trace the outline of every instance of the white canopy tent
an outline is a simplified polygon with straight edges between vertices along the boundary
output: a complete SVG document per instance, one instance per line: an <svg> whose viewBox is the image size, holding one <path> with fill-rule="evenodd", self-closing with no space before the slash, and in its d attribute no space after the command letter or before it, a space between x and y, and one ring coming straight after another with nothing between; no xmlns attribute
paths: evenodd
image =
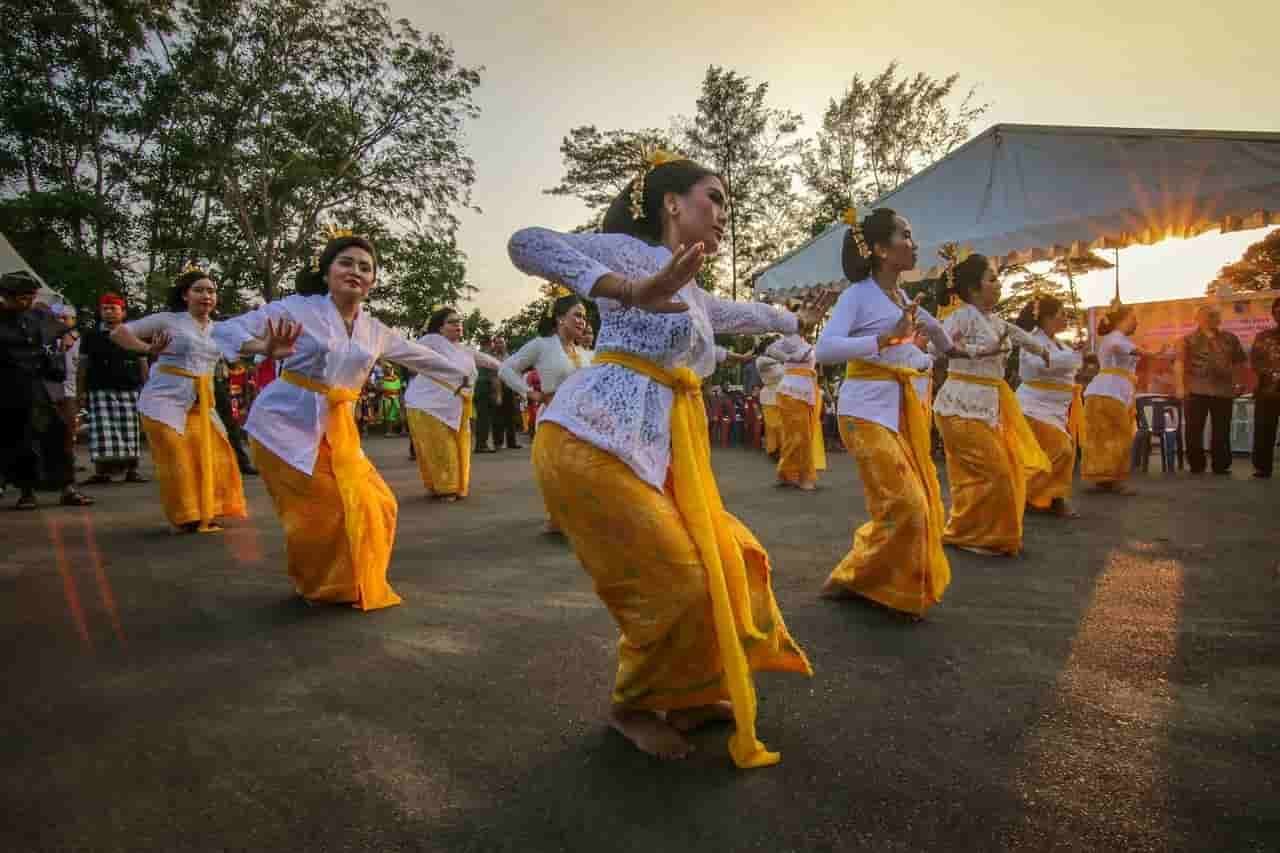
<svg viewBox="0 0 1280 853"><path fill-rule="evenodd" d="M998 263L1024 263L1082 254L1088 250L1154 243L1169 237L1191 237L1217 228L1227 232L1280 224L1280 133L1096 128L1005 124L992 127L875 202L872 207L890 207L909 219L920 248L921 271L927 278L940 274L939 249L949 241L996 259ZM814 239L785 256L755 276L756 296L771 299L797 295L817 286L845 287L839 256L847 225L838 222Z"/></svg>
<svg viewBox="0 0 1280 853"><path fill-rule="evenodd" d="M18 253L4 235L0 232L0 275L11 272L26 271L42 284L38 297L50 305L62 300L61 295L51 289L47 284L26 262Z"/></svg>

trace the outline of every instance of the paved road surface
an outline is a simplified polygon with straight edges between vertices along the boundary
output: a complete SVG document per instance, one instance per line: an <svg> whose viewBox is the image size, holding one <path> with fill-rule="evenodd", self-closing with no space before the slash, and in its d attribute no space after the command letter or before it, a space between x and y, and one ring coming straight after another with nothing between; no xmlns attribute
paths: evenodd
<svg viewBox="0 0 1280 853"><path fill-rule="evenodd" d="M171 851L617 850L1264 851L1280 849L1280 482L1222 478L1142 477L1140 499L1082 496L1082 521L1029 520L1026 557L1006 561L953 553L954 585L926 622L913 626L869 606L821 601L815 594L865 513L852 462L838 453L818 495L775 490L767 461L752 452L718 451L715 460L726 501L771 549L782 611L817 668L816 678L761 677L760 734L785 757L777 768L739 773L727 760L724 730L699 734L694 758L668 766L638 754L601 724L612 668L613 625L565 545L539 535L540 509L525 451L476 458L474 498L454 507L425 501L402 440L369 439L368 448L402 502L392 579L406 606L371 614L302 605L283 574L281 535L259 480L246 481L253 519L220 536L175 537L164 530L154 485L99 487L97 508L0 515L0 612L7 697L0 720L0 850Z"/></svg>

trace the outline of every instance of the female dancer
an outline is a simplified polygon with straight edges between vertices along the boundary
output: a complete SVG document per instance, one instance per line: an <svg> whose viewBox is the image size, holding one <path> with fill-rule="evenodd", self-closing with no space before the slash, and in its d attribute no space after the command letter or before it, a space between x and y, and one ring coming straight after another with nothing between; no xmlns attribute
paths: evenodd
<svg viewBox="0 0 1280 853"><path fill-rule="evenodd" d="M817 472L826 469L826 457L821 422L821 389L818 382L813 345L798 333L785 336L771 344L764 354L782 364L785 374L777 387L777 405L781 425L780 454L776 472L778 484L810 491L816 490Z"/></svg>
<svg viewBox="0 0 1280 853"><path fill-rule="evenodd" d="M1049 366L1035 358L1021 358L1019 365L1021 381L1017 395L1032 431L1049 460L1052 471L1032 473L1027 482L1027 503L1033 510L1050 512L1065 518L1077 518L1078 514L1069 503L1083 416L1083 405L1080 386L1075 383L1075 377L1083 365L1079 353L1059 343L1055 336L1067 327L1067 318L1062 301L1050 296L1035 299L1025 307L1016 324L1028 332L1034 330L1033 337L1050 351Z"/></svg>
<svg viewBox="0 0 1280 853"><path fill-rule="evenodd" d="M681 733L700 724L732 715L738 726L729 749L739 767L765 766L779 760L754 737L755 698L751 669L812 673L809 663L786 629L771 590L768 555L746 528L723 508L712 472L701 380L715 369L714 332L797 331L796 316L766 305L728 302L711 296L693 281L707 250L717 251L726 225L726 193L718 175L687 159L656 159L611 203L600 234L563 234L532 228L514 234L509 247L515 266L530 274L565 282L578 293L597 300L602 317L594 366L574 374L560 387L539 426L534 445L534 463L541 488L622 634L610 724L643 751L665 758L683 757L692 749Z"/></svg>
<svg viewBox="0 0 1280 853"><path fill-rule="evenodd" d="M472 396L479 366L497 370L501 363L493 357L461 343L463 327L461 317L453 307L445 307L434 312L428 321L427 333L416 342L435 351L448 360L465 376L463 382L456 386L447 384L430 375L418 375L411 380L405 399L411 438L424 485L436 498L450 502L469 495L472 447L471 422L473 410Z"/></svg>
<svg viewBox="0 0 1280 853"><path fill-rule="evenodd" d="M1150 356L1129 339L1137 328L1137 318L1132 306L1117 305L1099 321L1097 330L1101 338L1098 344L1100 371L1084 391L1084 429L1082 477L1094 483L1095 490L1128 496L1136 493L1125 483L1130 473L1133 441L1136 433L1135 395L1137 381L1136 368L1140 358Z"/></svg>
<svg viewBox="0 0 1280 853"><path fill-rule="evenodd" d="M871 520L856 530L851 550L832 572L823 589L824 597L859 596L918 618L941 599L951 576L941 542L944 516L940 488L932 459L928 410L919 398L917 384L926 374L910 365L919 362L920 351L913 343L919 326L939 352L959 356L939 322L907 297L897 284L901 274L915 267L917 250L909 222L888 208L878 208L862 219L852 221L842 247L842 271L853 284L840 295L818 341L815 354L819 364L846 363L846 376L839 393L837 412L842 440L857 463Z"/></svg>
<svg viewBox="0 0 1280 853"><path fill-rule="evenodd" d="M381 357L458 387L467 374L435 351L403 339L362 308L376 281L378 260L373 245L362 237L341 235L329 240L314 267L300 272L297 293L220 324L214 334L227 358L258 354L284 359L282 374L255 401L246 424L255 460L285 529L289 572L299 594L310 602L344 602L366 611L396 604L402 601L386 581L398 510L394 496L362 451L351 404L357 400L374 363Z"/></svg>
<svg viewBox="0 0 1280 853"><path fill-rule="evenodd" d="M785 369L782 362L766 355L767 348L772 345L773 340L763 340L757 347L756 368L761 378L760 399L764 421L764 442L767 455L776 459L781 451L781 435L782 429L781 416L778 410L778 387L785 375Z"/></svg>
<svg viewBox="0 0 1280 853"><path fill-rule="evenodd" d="M215 532L223 529L213 520L217 517L247 517L240 472L223 423L214 409L213 371L221 357L214 336L217 325L210 317L217 304L217 286L205 271L189 268L179 276L169 295L168 311L117 326L110 335L110 340L128 350L158 354L158 360L139 396L138 408L156 466L164 509L169 523L182 532Z"/></svg>
<svg viewBox="0 0 1280 853"><path fill-rule="evenodd" d="M573 373L589 364L592 356L591 352L581 350L578 345L588 327L586 311L580 295L568 294L555 300L548 315L539 320L538 337L531 340L503 362L498 372L499 379L512 390L538 406L539 417L544 416L560 385ZM547 515L544 525L544 533L558 533L562 530L553 504L543 492ZM524 379L524 373L531 368L536 369L540 380L541 389L532 389Z"/></svg>
<svg viewBox="0 0 1280 853"><path fill-rule="evenodd" d="M965 303L942 323L952 340L971 357L960 369L953 367L935 399L933 408L945 446L952 507L942 541L973 552L988 555L1015 555L1021 551L1028 473L1050 471L1050 464L1027 423L1016 396L1004 380L1008 338L1049 365L1048 346L993 313L1001 288L993 265L984 255L972 254L950 271L954 293Z"/></svg>

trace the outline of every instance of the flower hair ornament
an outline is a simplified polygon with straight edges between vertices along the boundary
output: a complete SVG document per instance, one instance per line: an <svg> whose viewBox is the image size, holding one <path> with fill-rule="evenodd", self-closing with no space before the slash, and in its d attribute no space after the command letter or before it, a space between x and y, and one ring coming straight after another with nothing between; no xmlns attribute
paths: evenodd
<svg viewBox="0 0 1280 853"><path fill-rule="evenodd" d="M339 227L333 224L326 224L322 230L322 235L329 241L356 236L353 230L343 227Z"/></svg>
<svg viewBox="0 0 1280 853"><path fill-rule="evenodd" d="M543 291L548 300L547 313L547 317L553 317L555 302L560 299L573 293L570 289L561 284L554 282L547 282L543 287Z"/></svg>
<svg viewBox="0 0 1280 853"><path fill-rule="evenodd" d="M870 257L870 252L866 242L861 223L858 218L856 208L851 207L846 209L842 216L842 220L850 227L850 234L855 244L860 258L866 258Z"/></svg>
<svg viewBox="0 0 1280 853"><path fill-rule="evenodd" d="M199 273L203 275L207 275L207 272L204 268L193 262L188 262L179 273L179 277L192 273Z"/></svg>
<svg viewBox="0 0 1280 853"><path fill-rule="evenodd" d="M632 185L630 204L630 211L633 221L640 221L646 218L644 207L645 188L647 175L654 169L665 164L686 158L661 148L653 148L645 152L644 163Z"/></svg>
<svg viewBox="0 0 1280 853"><path fill-rule="evenodd" d="M967 257L971 252L953 244L946 244L937 251L940 258L947 263L943 278L946 286L947 303L938 307L937 320L942 320L961 307L961 301L955 291L955 267Z"/></svg>

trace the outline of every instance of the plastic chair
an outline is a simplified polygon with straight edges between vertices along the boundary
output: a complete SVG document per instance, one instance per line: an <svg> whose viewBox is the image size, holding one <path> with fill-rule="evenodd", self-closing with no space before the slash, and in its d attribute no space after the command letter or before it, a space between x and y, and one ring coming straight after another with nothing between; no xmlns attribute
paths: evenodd
<svg viewBox="0 0 1280 853"><path fill-rule="evenodd" d="M1138 430L1133 449L1133 466L1135 470L1148 471L1153 438L1159 441L1162 471L1166 473L1182 469L1185 456L1182 433L1181 403L1178 399L1161 395L1139 395L1135 401L1137 413Z"/></svg>

